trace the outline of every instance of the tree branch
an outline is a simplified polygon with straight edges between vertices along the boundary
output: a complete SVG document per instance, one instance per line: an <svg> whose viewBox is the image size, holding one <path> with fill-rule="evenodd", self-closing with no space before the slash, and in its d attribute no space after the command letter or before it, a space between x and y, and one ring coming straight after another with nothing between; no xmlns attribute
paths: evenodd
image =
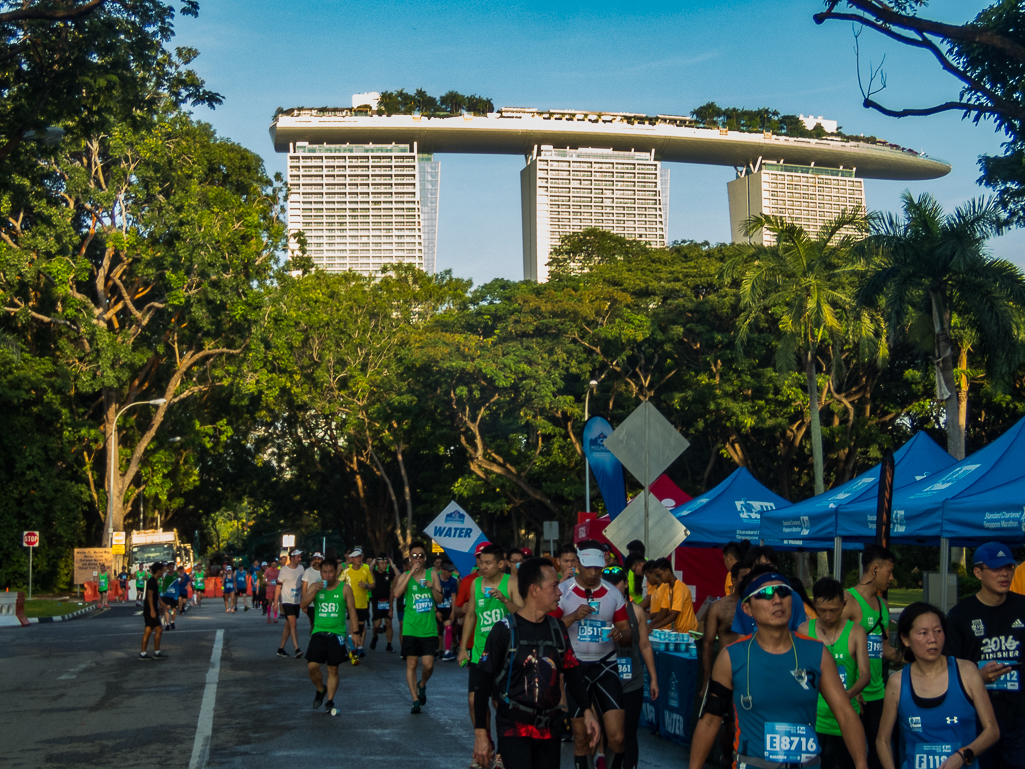
<svg viewBox="0 0 1025 769"><path fill-rule="evenodd" d="M50 8L45 9L38 6L24 8L0 14L0 24L7 24L26 21L50 21L54 22L75 20L91 14L103 6L108 0L91 0L82 6L62 10Z"/></svg>

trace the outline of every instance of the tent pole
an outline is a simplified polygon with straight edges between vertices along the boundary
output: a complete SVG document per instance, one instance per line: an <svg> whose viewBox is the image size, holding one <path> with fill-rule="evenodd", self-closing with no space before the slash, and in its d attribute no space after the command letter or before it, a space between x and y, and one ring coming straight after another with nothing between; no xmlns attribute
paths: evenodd
<svg viewBox="0 0 1025 769"><path fill-rule="evenodd" d="M859 550L858 555L858 571L859 577L858 581L860 582L863 577L864 572L863 569L863 552Z"/></svg>
<svg viewBox="0 0 1025 769"><path fill-rule="evenodd" d="M949 538L941 538L940 551L940 577L941 581L940 596L941 610L947 612L948 594L948 574L950 551Z"/></svg>
<svg viewBox="0 0 1025 769"><path fill-rule="evenodd" d="M833 578L839 581L842 581L842 539L839 535L834 538L834 557Z"/></svg>

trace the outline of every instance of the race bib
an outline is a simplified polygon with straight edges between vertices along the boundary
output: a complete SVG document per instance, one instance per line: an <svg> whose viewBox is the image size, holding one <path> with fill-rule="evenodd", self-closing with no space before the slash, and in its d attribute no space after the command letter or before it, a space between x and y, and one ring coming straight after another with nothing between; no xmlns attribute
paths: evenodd
<svg viewBox="0 0 1025 769"><path fill-rule="evenodd" d="M631 681L633 676L632 665L632 657L617 657L618 667L618 674L621 681Z"/></svg>
<svg viewBox="0 0 1025 769"><path fill-rule="evenodd" d="M847 674L846 669L842 668L843 667L838 667L838 673L842 684L844 685L845 689L847 688L846 684Z"/></svg>
<svg viewBox="0 0 1025 769"><path fill-rule="evenodd" d="M610 641L611 628L603 620L582 619L578 623L577 641L584 643L598 643Z"/></svg>
<svg viewBox="0 0 1025 769"><path fill-rule="evenodd" d="M984 685L988 690L1005 691L1019 691L1019 668L1012 668L1009 672L992 682ZM991 662L997 662L1002 665L1015 664L1015 661L1009 660L979 660L978 665L980 670L987 664Z"/></svg>
<svg viewBox="0 0 1025 769"><path fill-rule="evenodd" d="M954 746L949 744L920 744L915 746L914 761L914 769L939 769L947 758L955 752Z"/></svg>
<svg viewBox="0 0 1025 769"><path fill-rule="evenodd" d="M452 604L452 600L450 595L450 597L444 599L438 606L440 608L451 608Z"/></svg>
<svg viewBox="0 0 1025 769"><path fill-rule="evenodd" d="M377 611L388 611L390 608L390 602L386 601L377 601Z"/></svg>
<svg viewBox="0 0 1025 769"><path fill-rule="evenodd" d="M434 607L434 600L429 596L419 596L414 599L413 609L417 613L425 613L433 611Z"/></svg>
<svg viewBox="0 0 1025 769"><path fill-rule="evenodd" d="M881 634L872 634L868 636L868 655L870 659L882 659L883 655L883 639Z"/></svg>
<svg viewBox="0 0 1025 769"><path fill-rule="evenodd" d="M291 595L293 599L293 603L298 603L301 598L301 587L298 586L291 589Z"/></svg>
<svg viewBox="0 0 1025 769"><path fill-rule="evenodd" d="M801 763L818 755L819 747L816 734L812 725L780 722L767 722L765 726L765 733L764 756L767 761L787 763Z"/></svg>

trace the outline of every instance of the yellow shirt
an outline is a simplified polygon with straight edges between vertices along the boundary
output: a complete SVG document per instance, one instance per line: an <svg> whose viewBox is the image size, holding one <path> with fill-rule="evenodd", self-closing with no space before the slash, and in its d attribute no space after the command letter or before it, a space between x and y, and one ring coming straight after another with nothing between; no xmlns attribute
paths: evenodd
<svg viewBox="0 0 1025 769"><path fill-rule="evenodd" d="M365 563L358 570L354 569L350 566L343 574L345 580L350 586L353 592L355 607L358 609L367 609L369 605L369 591L359 583L373 583L370 567Z"/></svg>
<svg viewBox="0 0 1025 769"><path fill-rule="evenodd" d="M673 624L673 630L677 632L691 632L698 629L698 625L693 608L693 600L689 588L683 581L678 579L673 586L672 590L670 610L679 612Z"/></svg>
<svg viewBox="0 0 1025 769"><path fill-rule="evenodd" d="M668 600L669 587L664 584L660 584L652 594L652 599L650 603L649 612L653 615L664 608L668 608Z"/></svg>
<svg viewBox="0 0 1025 769"><path fill-rule="evenodd" d="M732 580L732 575L729 571L726 576L724 591L724 597L732 594L733 581Z"/></svg>
<svg viewBox="0 0 1025 769"><path fill-rule="evenodd" d="M1025 595L1025 562L1016 567L1011 583L1010 590L1015 593Z"/></svg>

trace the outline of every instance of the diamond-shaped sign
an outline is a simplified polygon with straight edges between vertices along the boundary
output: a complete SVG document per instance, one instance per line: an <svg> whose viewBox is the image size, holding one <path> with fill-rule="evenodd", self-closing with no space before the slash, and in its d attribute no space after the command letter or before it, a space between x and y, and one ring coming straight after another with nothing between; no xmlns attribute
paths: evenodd
<svg viewBox="0 0 1025 769"><path fill-rule="evenodd" d="M646 545L646 553L649 558L667 557L691 533L658 499L654 494L647 492L648 502L648 541ZM626 545L636 539L644 541L645 494L640 494L604 530L604 535L621 552L626 552Z"/></svg>
<svg viewBox="0 0 1025 769"><path fill-rule="evenodd" d="M690 444L649 401L644 401L604 442L604 446L647 488Z"/></svg>

